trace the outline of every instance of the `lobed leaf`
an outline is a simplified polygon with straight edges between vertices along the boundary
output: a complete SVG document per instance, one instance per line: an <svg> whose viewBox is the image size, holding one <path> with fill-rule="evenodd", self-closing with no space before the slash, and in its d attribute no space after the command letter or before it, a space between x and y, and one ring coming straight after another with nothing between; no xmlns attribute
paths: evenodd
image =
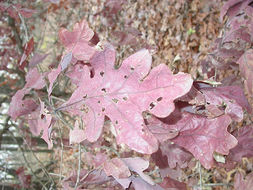
<svg viewBox="0 0 253 190"><path fill-rule="evenodd" d="M61 42L65 47L68 53L72 52L73 56L77 59L80 60L84 60L86 61L90 59L96 51L94 47L89 45L89 41L93 38L94 32L89 28L88 23L84 20L83 20L79 23L75 24L72 32L69 32L67 29L63 28L59 31L59 38Z"/></svg>
<svg viewBox="0 0 253 190"><path fill-rule="evenodd" d="M167 119L163 121L163 125L169 130L176 130L180 134L170 141L184 148L193 154L196 159L200 160L201 163L205 168L210 169L213 165L214 162L213 157L214 152L227 155L230 149L234 148L237 144L236 138L229 133L228 134L227 128L231 121L230 117L226 115L221 116L214 119L207 119L206 117L194 114L183 112L181 116L176 113L171 114Z"/></svg>
<svg viewBox="0 0 253 190"><path fill-rule="evenodd" d="M253 149L252 151L253 143L253 126L245 126L241 128L240 128L232 133L237 138L238 142L238 145L232 149L230 151L230 155L229 153L228 159L231 160L238 162L240 162L243 157L253 157Z"/></svg>
<svg viewBox="0 0 253 190"><path fill-rule="evenodd" d="M83 67L83 75L79 82L79 86L66 103L57 110L64 109L73 114L81 116L86 125L85 131L88 140L92 142L96 141L101 134L105 116L108 116L112 122L116 130L118 143L124 143L134 150L142 153L146 153L150 154L156 151L158 146L156 138L150 133L145 124L141 112L148 111L159 117L167 117L174 109L174 105L173 101L188 92L192 85L192 80L189 74L180 73L173 75L166 65L162 64L150 70L152 57L147 50L143 49L124 60L119 70L114 68L115 55L115 51L112 46L106 45L104 51L96 53L91 60L91 64L94 71L94 76L91 76L90 69L86 66Z"/></svg>
<svg viewBox="0 0 253 190"><path fill-rule="evenodd" d="M239 65L239 67L241 74L244 78L245 80L244 82L246 87L248 91L252 96L253 92L253 60L253 49L249 49L242 55L238 61Z"/></svg>

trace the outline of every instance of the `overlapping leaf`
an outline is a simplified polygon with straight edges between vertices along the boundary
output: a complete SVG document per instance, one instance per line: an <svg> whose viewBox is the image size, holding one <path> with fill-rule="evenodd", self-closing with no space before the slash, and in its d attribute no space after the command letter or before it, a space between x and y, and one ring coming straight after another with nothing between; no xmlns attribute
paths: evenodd
<svg viewBox="0 0 253 190"><path fill-rule="evenodd" d="M231 121L230 117L226 115L221 116L214 119L207 119L206 117L194 114L183 112L180 118L176 115L172 114L168 117L163 125L169 129L167 130L175 130L179 132L179 135L173 139L170 140L184 148L193 154L196 159L200 160L201 164L207 169L211 168L214 162L213 157L214 152L227 155L230 149L234 148L237 144L236 138L229 133L228 134L227 128Z"/></svg>
<svg viewBox="0 0 253 190"><path fill-rule="evenodd" d="M243 118L243 109L246 109L249 113L251 112L251 108L246 98L242 89L238 86L222 86L224 87L220 87L212 88L213 87L199 89L203 94L209 106L211 105L219 107L225 106L225 113L229 115L233 120L240 122Z"/></svg>
<svg viewBox="0 0 253 190"><path fill-rule="evenodd" d="M253 126L245 126L233 132L233 135L237 138L238 142L238 144L235 148L231 149L228 159L235 161L240 162L243 157L253 157L253 148L252 150L253 144Z"/></svg>
<svg viewBox="0 0 253 190"><path fill-rule="evenodd" d="M159 117L167 117L174 109L174 105L173 101L177 98L187 93L190 89L192 85L192 80L189 74L180 73L173 75L166 65L160 65L154 68L150 72L151 62L151 56L147 50L142 50L124 60L119 70L114 68L115 54L115 50L108 44L103 52L98 52L92 57L91 64L94 70L94 76L91 77L89 68L86 65L83 70L83 75L80 81L79 86L68 101L63 106L57 109L64 109L73 114L81 116L86 126L85 132L88 140L93 142L97 140L101 134L105 116L108 116L112 122L116 130L118 143L125 143L132 149L142 153L151 153L157 150L158 146L156 138L147 129L142 116L142 111L148 111Z"/></svg>
<svg viewBox="0 0 253 190"><path fill-rule="evenodd" d="M89 28L88 23L84 20L83 20L79 23L75 24L72 32L69 32L67 29L63 28L59 31L59 36L60 40L64 46L65 46L68 53L71 52L75 58L79 60L83 60L87 61L92 57L95 52L95 48L90 45L89 46L89 42L92 38L94 34L94 32Z"/></svg>
<svg viewBox="0 0 253 190"><path fill-rule="evenodd" d="M29 93L30 89L40 89L44 87L45 83L43 79L43 76L38 72L37 68L33 68L27 73L26 78L26 84L23 89L17 91L15 95L12 98L9 109L8 114L14 119L15 119L20 116L28 114L35 110L38 106L35 101L30 98L24 99L24 96Z"/></svg>
<svg viewBox="0 0 253 190"><path fill-rule="evenodd" d="M245 79L245 85L247 89L250 94L253 94L253 49L249 49L244 53L238 61L240 70L242 75Z"/></svg>
<svg viewBox="0 0 253 190"><path fill-rule="evenodd" d="M246 176L244 176L243 172L239 171L238 171L235 176L235 180L234 187L236 190L251 190L253 186L253 172L250 173Z"/></svg>

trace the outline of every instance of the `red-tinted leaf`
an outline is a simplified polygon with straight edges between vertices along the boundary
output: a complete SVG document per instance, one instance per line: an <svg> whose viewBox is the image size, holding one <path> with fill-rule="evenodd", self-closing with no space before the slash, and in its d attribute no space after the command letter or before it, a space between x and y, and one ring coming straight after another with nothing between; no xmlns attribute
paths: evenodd
<svg viewBox="0 0 253 190"><path fill-rule="evenodd" d="M253 157L253 148L252 150L253 144L253 126L245 126L233 132L233 135L237 138L238 142L238 145L234 148L230 150L230 155L229 153L228 159L231 160L238 162L240 162L243 157Z"/></svg>
<svg viewBox="0 0 253 190"><path fill-rule="evenodd" d="M247 89L250 94L253 94L253 49L249 49L244 53L238 61L240 70L241 71L241 75L244 77L245 81L245 85Z"/></svg>
<svg viewBox="0 0 253 190"><path fill-rule="evenodd" d="M173 139L171 141L183 147L194 155L194 157L200 161L204 167L208 169L212 167L213 163L213 153L214 151L218 153L227 155L230 149L234 148L237 144L237 139L227 132L227 128L231 121L230 116L224 115L214 119L208 119L202 116L185 112L179 117L178 115L172 114L163 121L167 123L166 124L169 131L173 129L179 131L179 135Z"/></svg>
<svg viewBox="0 0 253 190"><path fill-rule="evenodd" d="M240 171L238 171L235 176L234 188L237 190L252 190L253 184L253 172L252 172L245 177L244 178L244 174Z"/></svg>
<svg viewBox="0 0 253 190"><path fill-rule="evenodd" d="M33 37L25 44L24 51L24 52L19 63L19 65L22 65L25 60L26 62L27 57L30 55L34 48L34 42Z"/></svg>
<svg viewBox="0 0 253 190"><path fill-rule="evenodd" d="M86 137L85 133L83 129L79 129L79 124L77 120L75 123L74 129L72 130L70 130L69 137L70 144L75 143L80 143L86 139Z"/></svg>
<svg viewBox="0 0 253 190"><path fill-rule="evenodd" d="M244 27L242 27L236 30L230 30L227 34L226 32L226 36L225 34L223 38L223 43L236 41L238 39L242 40L246 42L251 43L251 36L248 30L248 28Z"/></svg>
<svg viewBox="0 0 253 190"><path fill-rule="evenodd" d="M39 73L37 68L32 68L34 69L30 69L26 76L26 84L24 88L28 88L39 89L43 88L45 86L45 82L43 78L43 75Z"/></svg>
<svg viewBox="0 0 253 190"><path fill-rule="evenodd" d="M49 54L43 54L35 53L33 57L31 59L29 63L29 67L32 68L34 67L45 59Z"/></svg>
<svg viewBox="0 0 253 190"><path fill-rule="evenodd" d="M241 9L241 7L243 3L244 0L230 0L226 2L223 6L220 13L220 20L222 21L225 15L228 14L229 14L229 17L232 18L232 16L236 16L236 14L238 14Z"/></svg>
<svg viewBox="0 0 253 190"><path fill-rule="evenodd" d="M154 68L150 72L151 62L151 56L147 50L141 50L123 61L122 65L119 70L114 68L115 55L115 51L112 47L108 45L103 52L99 52L92 57L91 64L94 70L94 75L91 79L89 67L85 66L83 70L83 74L78 87L71 97L60 109L64 108L68 111L81 116L86 125L86 129L87 139L93 142L97 140L101 134L105 116L108 116L112 122L117 132L117 139L118 143L124 143L136 151L149 154L157 150L157 141L153 135L146 128L142 115L142 111L149 111L153 114L160 117L167 117L174 109L174 105L173 101L177 98L185 94L190 90L192 84L192 80L189 74L180 73L173 75L166 65L160 65Z"/></svg>
<svg viewBox="0 0 253 190"><path fill-rule="evenodd" d="M214 151L218 153L227 155L231 149L237 145L237 139L227 132L227 128L231 121L229 117L225 115L219 117L215 119L207 119L203 117L191 114L183 113L183 116L181 122L177 123L175 127L180 130L180 135L175 138L172 141L181 146L185 148L189 151L194 155L196 159L200 160L201 164L208 169L212 167L213 163L213 155ZM185 125L183 124L188 123Z"/></svg>
<svg viewBox="0 0 253 190"><path fill-rule="evenodd" d="M177 136L178 135L178 131L171 130L167 130L169 129L162 127L164 126L159 124L161 123L155 123L156 120L152 122L152 125L148 125L148 128L153 135L157 138L160 143L161 141L161 143L165 141L173 138ZM149 123L151 122L149 119Z"/></svg>
<svg viewBox="0 0 253 190"><path fill-rule="evenodd" d="M155 153L152 154L152 158L160 169L167 168L167 167L174 168L178 165L180 168L184 168L188 166L188 162L192 159L192 154L189 153L179 146L170 142L163 142L165 143L161 144L159 150Z"/></svg>
<svg viewBox="0 0 253 190"><path fill-rule="evenodd" d="M18 90L14 96L12 98L9 109L8 114L15 120L17 117L28 114L35 110L38 106L36 103L36 102L31 99L27 99L23 100L23 96L24 98L25 94L27 94L29 90L24 89Z"/></svg>
<svg viewBox="0 0 253 190"><path fill-rule="evenodd" d="M127 166L126 165L121 159L117 158L114 158L109 161L104 163L104 170L107 176L112 176L116 179L126 178L130 177L131 174Z"/></svg>
<svg viewBox="0 0 253 190"><path fill-rule="evenodd" d="M77 59L80 60L84 60L86 61L90 59L96 51L95 48L89 45L89 41L93 38L94 33L89 27L86 21L82 20L80 23L76 23L72 32L70 32L67 30L63 28L59 31L59 36L60 40L66 48L67 52L72 52L73 56Z"/></svg>
<svg viewBox="0 0 253 190"><path fill-rule="evenodd" d="M247 110L250 114L251 108L246 98L242 89L238 86L222 86L224 87L210 88L203 88L199 90L203 93L203 94L208 104L216 106L221 106L219 107L225 106L225 113L231 116L231 118L238 122L242 120L243 118L243 108Z"/></svg>

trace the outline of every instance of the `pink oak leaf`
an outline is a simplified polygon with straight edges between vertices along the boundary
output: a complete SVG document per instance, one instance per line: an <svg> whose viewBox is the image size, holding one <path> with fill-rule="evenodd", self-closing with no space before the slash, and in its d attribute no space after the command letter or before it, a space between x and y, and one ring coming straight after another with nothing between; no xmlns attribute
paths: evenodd
<svg viewBox="0 0 253 190"><path fill-rule="evenodd" d="M35 53L31 59L29 63L29 68L33 68L34 67L45 59L49 54L45 54Z"/></svg>
<svg viewBox="0 0 253 190"><path fill-rule="evenodd" d="M38 106L34 100L30 99L29 98L25 99L24 98L26 94L29 94L31 88L32 89L40 89L44 87L45 86L45 82L43 78L43 75L38 72L37 68L30 69L26 76L26 83L23 89L17 91L15 95L12 98L9 109L8 113L14 120L18 117L20 116L29 114L35 110Z"/></svg>
<svg viewBox="0 0 253 190"><path fill-rule="evenodd" d="M253 92L253 49L249 49L242 55L238 61L239 65L239 67L241 74L244 78L245 79L244 83L250 95L251 94L252 96Z"/></svg>
<svg viewBox="0 0 253 190"><path fill-rule="evenodd" d="M231 19L239 13L242 9L246 7L249 2L250 4L249 0L230 0L226 2L221 9L220 16L220 20L222 21L225 15L229 15L227 16Z"/></svg>
<svg viewBox="0 0 253 190"><path fill-rule="evenodd" d="M8 114L15 120L17 117L28 114L35 110L38 106L34 100L30 99L24 99L23 101L23 97L30 91L27 89L20 89L22 90L18 90L14 96L13 96L9 107Z"/></svg>
<svg viewBox="0 0 253 190"><path fill-rule="evenodd" d="M171 140L175 143L184 148L193 154L196 159L200 160L201 164L207 169L210 169L213 165L214 162L213 157L213 153L216 152L221 154L228 155L230 149L234 148L237 144L236 138L229 133L228 134L227 128L231 121L230 117L226 115L221 116L214 119L208 119L202 116L188 113L184 112L181 119L174 124L168 124L168 129L174 129L179 131L179 135ZM174 117L171 114L170 117Z"/></svg>
<svg viewBox="0 0 253 190"><path fill-rule="evenodd" d="M245 126L233 132L233 135L237 138L238 142L238 145L234 148L230 150L230 153L227 159L232 160L238 162L240 162L243 157L253 157L253 148L252 150L253 144L253 127L252 125L250 126Z"/></svg>
<svg viewBox="0 0 253 190"><path fill-rule="evenodd" d="M157 152L152 154L152 158L155 162L157 166L161 169L171 168L175 168L177 165L181 168L185 168L187 167L189 162L192 158L194 156L188 152L181 147L176 144L172 144L171 142L165 142L161 144L158 151Z"/></svg>
<svg viewBox="0 0 253 190"><path fill-rule="evenodd" d="M43 75L40 73L39 73L37 68L33 68L31 69L30 69L26 76L26 84L24 88L25 88L42 89L45 85L45 80L44 82Z"/></svg>
<svg viewBox="0 0 253 190"><path fill-rule="evenodd" d="M150 154L156 151L158 147L158 143L155 137L150 133L145 124L142 114L143 111L148 111L159 117L167 117L174 109L174 100L187 93L190 89L192 85L192 80L189 74L180 73L173 75L166 65L162 64L150 70L152 57L147 50L143 49L124 60L119 70L114 68L115 56L115 51L112 46L106 45L104 51L96 53L91 60L91 64L94 70L94 76L92 76L88 67L84 65L82 78L80 79L79 86L66 103L56 110L64 109L73 114L81 116L86 126L85 131L87 135L87 139L92 142L96 141L101 134L105 116L109 117L115 127L117 136L117 142L126 144L132 149L142 153Z"/></svg>
<svg viewBox="0 0 253 190"><path fill-rule="evenodd" d="M80 23L76 23L74 26L73 31L71 32L64 28L60 29L59 33L59 37L61 42L65 47L68 53L71 52L76 59L86 61L90 59L96 51L94 47L90 46L89 42L92 38L94 34L94 32L89 28L88 23L84 20L83 19Z"/></svg>
<svg viewBox="0 0 253 190"><path fill-rule="evenodd" d="M142 171L146 170L149 166L149 161L147 161L139 157L134 157L132 158L122 158L121 160L127 165L130 170L135 172L138 173L141 178L148 183L152 185L154 185L155 184L152 179L152 178L147 175Z"/></svg>
<svg viewBox="0 0 253 190"><path fill-rule="evenodd" d="M127 166L121 159L117 158L116 158L111 159L111 160L104 163L104 170L107 176L113 176L116 180L118 179L127 178L131 176L131 174Z"/></svg>
<svg viewBox="0 0 253 190"><path fill-rule="evenodd" d="M250 173L246 176L244 176L243 172L239 171L238 171L235 176L234 178L235 180L234 184L234 188L237 190L251 190L253 186L253 172Z"/></svg>
<svg viewBox="0 0 253 190"><path fill-rule="evenodd" d="M80 80L81 79L83 74L83 70L85 65L80 63L80 64L78 63L74 65L71 65L66 73L66 76L70 78L72 83L76 85L77 86L79 86Z"/></svg>

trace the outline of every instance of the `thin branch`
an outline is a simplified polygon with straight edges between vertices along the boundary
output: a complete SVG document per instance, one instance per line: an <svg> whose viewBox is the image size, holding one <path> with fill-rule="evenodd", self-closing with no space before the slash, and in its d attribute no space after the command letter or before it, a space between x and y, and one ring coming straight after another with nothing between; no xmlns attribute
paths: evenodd
<svg viewBox="0 0 253 190"><path fill-rule="evenodd" d="M80 177L81 163L81 147L80 142L78 146L79 151L78 160L78 167L77 178L75 186L75 190L76 190L78 185L80 181Z"/></svg>

